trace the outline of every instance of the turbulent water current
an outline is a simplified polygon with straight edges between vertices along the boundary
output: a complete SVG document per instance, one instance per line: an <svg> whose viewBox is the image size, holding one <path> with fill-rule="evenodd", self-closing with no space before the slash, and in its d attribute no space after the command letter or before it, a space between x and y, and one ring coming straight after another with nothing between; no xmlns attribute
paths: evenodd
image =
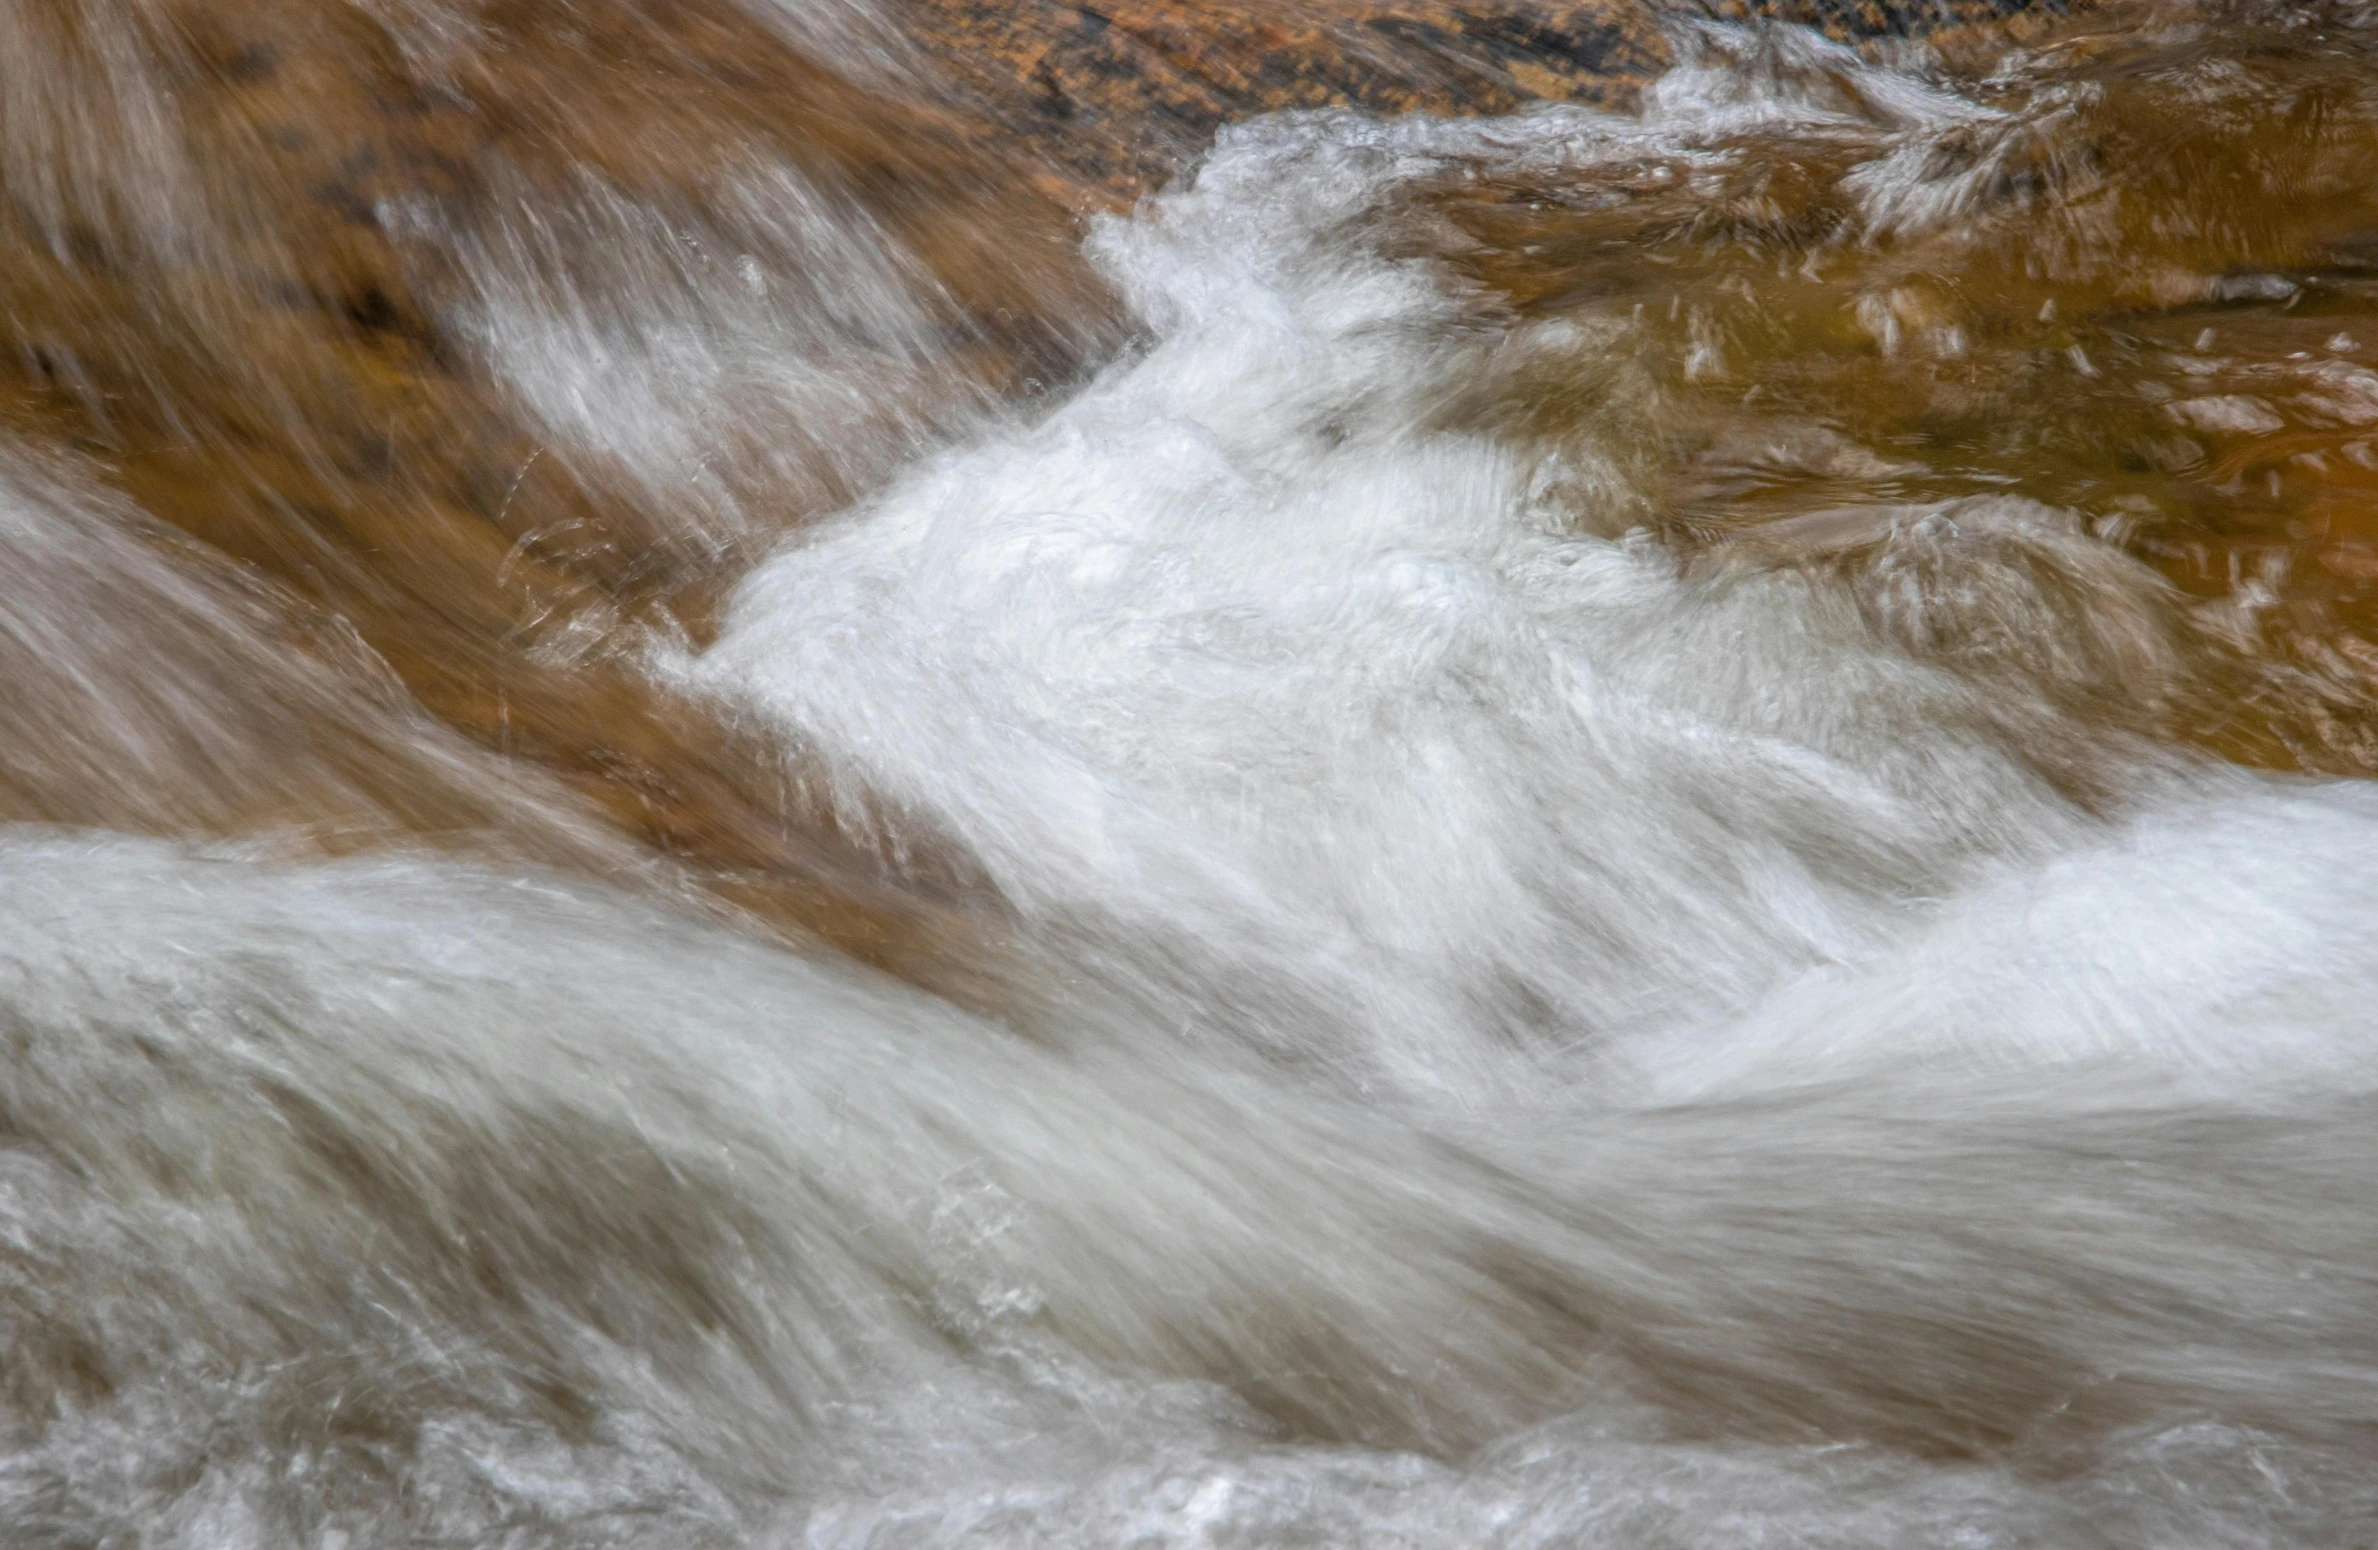
<svg viewBox="0 0 2378 1550"><path fill-rule="evenodd" d="M2378 304L2378 9L2295 2L2048 7L1917 37L1608 7L1606 89L1582 87L1581 23L1430 54L1416 4L1066 12L1065 47L1293 23L1373 73L1323 105L1130 119L1131 80L1088 86L948 33L963 5L521 0L0 0L0 1235L0 1543L30 1547L702 1546L2339 1547L2378 1526Z"/></svg>

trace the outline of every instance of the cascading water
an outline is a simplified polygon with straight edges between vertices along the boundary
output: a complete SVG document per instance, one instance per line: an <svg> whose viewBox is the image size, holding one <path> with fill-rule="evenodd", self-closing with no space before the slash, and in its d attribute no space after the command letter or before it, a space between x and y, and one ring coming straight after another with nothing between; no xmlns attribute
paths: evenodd
<svg viewBox="0 0 2378 1550"><path fill-rule="evenodd" d="M1258 19L1371 71L1354 105L1241 117L1136 204L1113 195L1187 120L1124 135L1063 61L1240 17L1228 3L1076 15L1009 101L949 52L967 6L117 3L0 3L5 321L23 368L0 445L0 1540L31 1546L2343 1546L2378 1522L2378 614L2377 14L2353 5L2146 4L1851 47L1796 27L1664 16L1663 64L1633 96L1514 105L1584 78L1581 7L1474 6L1440 50L1430 4L1282 6ZM1607 7L1608 83L1652 13Z"/></svg>

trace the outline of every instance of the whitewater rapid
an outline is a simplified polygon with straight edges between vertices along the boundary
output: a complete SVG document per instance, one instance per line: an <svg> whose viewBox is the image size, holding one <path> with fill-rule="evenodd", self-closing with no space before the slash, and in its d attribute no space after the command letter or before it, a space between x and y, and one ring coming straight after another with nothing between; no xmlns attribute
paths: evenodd
<svg viewBox="0 0 2378 1550"><path fill-rule="evenodd" d="M766 285L626 320L578 304L548 261L583 231L470 248L469 327L557 444L684 492L684 543L747 541L755 488L690 479L706 424L756 393L813 421L832 476L869 492L779 543L737 583L714 640L641 639L641 669L777 749L797 804L980 914L995 986L967 1008L672 895L519 864L18 826L0 834L0 1510L12 1544L663 1545L2340 1545L2377 1518L2378 788L2224 766L2074 697L2176 698L2231 650L2229 627L2068 509L2020 496L1886 494L1803 520L1804 553L1686 543L1639 443L1659 409L1639 303L1532 319L1405 241L1413 191L1659 166L1683 180L1813 148L1846 160L1861 233L1978 220L1993 164L1926 157L1946 137L2028 133L2013 111L1795 33L1709 33L1634 115L1555 106L1481 122L1287 114L1229 128L1194 174L1088 237L1136 332L1102 369L1049 398L908 414L932 334L913 270L794 181L735 186L753 232L832 267L790 303ZM214 704L242 680L271 684L275 716L388 743L477 802L542 808L393 706L286 664L238 593L183 573L119 503L11 453L0 542L52 610L14 609L0 651L41 695L8 726L92 783L289 781ZM1558 436L1511 434L1488 406L1550 380L1584 407ZM170 628L169 684L135 660ZM601 847L551 817L551 855ZM140 620L137 640L80 626L101 612ZM1713 331L1680 369L1719 371Z"/></svg>

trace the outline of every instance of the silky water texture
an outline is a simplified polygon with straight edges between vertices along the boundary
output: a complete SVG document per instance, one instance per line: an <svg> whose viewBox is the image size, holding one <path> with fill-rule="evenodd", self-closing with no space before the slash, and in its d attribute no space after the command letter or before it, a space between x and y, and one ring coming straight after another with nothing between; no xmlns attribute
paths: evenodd
<svg viewBox="0 0 2378 1550"><path fill-rule="evenodd" d="M1775 436L1857 497L1712 542L1644 450L1677 385L1724 374L1738 338L1628 294L1533 314L1464 276L1426 202L1471 185L1722 184L1758 157L1828 164L1849 243L1987 225L2012 151L2079 103L2048 88L2014 103L1794 33L1694 30L1636 113L1559 106L1472 122L1321 111L1237 124L1170 188L1088 234L1131 336L1084 380L1029 403L948 414L845 508L758 549L709 637L650 633L636 670L778 750L796 797L884 859L977 902L991 991L955 1000L560 858L604 851L561 797L409 710L364 657L289 650L259 602L70 468L11 450L0 491L11 736L91 805L0 833L0 1519L18 1546L2345 1546L2378 1524L2378 787L2215 761L2150 714L2251 677L2252 597L2207 604L2108 539L2099 515L2020 492L1930 491L1803 427ZM897 251L789 174L732 185L748 240L831 259L779 328L754 262L712 298L637 258L645 216L589 193L619 256L607 313L554 277L547 228L455 245L490 373L555 435L657 502L685 487L684 543L748 532L767 466L725 495L680 477L732 402L898 400L931 365L930 290ZM250 792L279 783L347 813L436 787L535 834L518 859L135 835L128 791ZM1878 292L1839 297L1881 350L1955 352L1954 326ZM2294 363L2344 418L2378 419L2378 378L2332 360ZM2171 425L2248 430L2266 396L2202 394ZM1570 407L1555 430L1495 410L1551 381ZM309 765L259 756L288 723L327 729ZM857 22L819 35L899 69ZM1653 369L1660 329L1683 330L1681 377Z"/></svg>

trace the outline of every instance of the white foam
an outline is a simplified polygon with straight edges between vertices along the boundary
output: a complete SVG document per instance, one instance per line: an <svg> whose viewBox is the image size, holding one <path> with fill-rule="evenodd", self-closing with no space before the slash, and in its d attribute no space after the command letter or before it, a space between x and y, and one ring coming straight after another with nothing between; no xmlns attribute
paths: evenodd
<svg viewBox="0 0 2378 1550"><path fill-rule="evenodd" d="M928 462L869 504L791 545L748 579L693 680L762 714L826 761L835 803L955 838L1075 969L1118 982L1179 1026L1462 1095L1545 1077L1511 1047L1555 1060L1637 1036L1711 1029L1798 975L1885 952L1981 871L2082 844L2098 824L2051 789L1966 680L1878 635L1851 595L1802 573L1702 573L1616 523L1571 468L1432 424L1441 403L1496 348L1495 331L1423 263L1384 260L1353 225L1400 184L1452 168L1693 150L1708 124L1646 128L1565 109L1485 126L1318 115L1229 131L1195 185L1099 232L1093 249L1156 333L1152 345L1027 432ZM1905 512L1875 568L1885 611L1919 634L1966 598L2041 615L1997 629L2085 634L2032 596L1977 590L1996 550L2081 567L2109 594L2153 592L2145 571L2066 537L2070 521L2014 502ZM2142 793L2173 778L2145 765L2123 780Z"/></svg>

